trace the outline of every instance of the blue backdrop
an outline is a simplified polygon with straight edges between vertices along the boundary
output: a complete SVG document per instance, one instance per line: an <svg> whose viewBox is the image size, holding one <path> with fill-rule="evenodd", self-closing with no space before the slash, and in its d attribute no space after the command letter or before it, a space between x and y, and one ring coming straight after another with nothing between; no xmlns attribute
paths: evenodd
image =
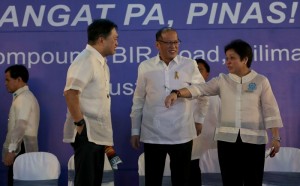
<svg viewBox="0 0 300 186"><path fill-rule="evenodd" d="M62 142L62 134L66 111L66 106L63 94L67 69L74 58L85 47L87 40L86 28L95 18L109 18L119 25L119 46L115 55L108 58L111 74L112 114L115 148L123 161L115 175L116 185L138 186L137 159L142 150L138 151L133 150L130 145L130 113L137 74L137 68L140 62L157 54L155 46L155 34L158 29L164 26L171 26L177 29L182 42L179 54L193 58L201 57L209 61L212 69L211 77L216 76L221 72L227 72L224 62L224 45L234 39L240 38L249 42L253 48L255 56L252 68L268 77L271 83L281 111L284 127L281 131L282 141L282 146L300 147L300 97L299 75L300 67L300 10L298 0L266 1L229 1L221 0L202 2L173 0L161 2L149 0L145 1L129 0L74 1L58 0L47 1L13 0L2 0L0 6L0 67L3 79L0 88L0 145L4 142L7 126L7 118L12 99L11 95L6 91L4 84L4 70L11 64L23 64L27 66L30 72L29 86L36 96L40 104L41 110L41 117L39 133L39 146L41 151L48 151L55 154L61 163L62 171L60 179L60 185L67 185L67 163L69 158L73 153L70 145ZM6 173L6 167L0 163L0 178L4 178ZM4 185L7 180L0 179L0 185Z"/></svg>

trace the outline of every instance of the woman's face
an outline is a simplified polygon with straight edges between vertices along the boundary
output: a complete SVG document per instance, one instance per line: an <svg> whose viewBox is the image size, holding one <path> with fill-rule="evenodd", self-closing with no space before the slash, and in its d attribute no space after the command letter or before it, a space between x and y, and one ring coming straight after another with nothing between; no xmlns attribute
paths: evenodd
<svg viewBox="0 0 300 186"><path fill-rule="evenodd" d="M240 56L234 51L236 50L230 49L226 51L226 65L228 69L229 73L231 73L242 77L243 76L244 76L247 71L248 74L249 68L247 67L247 63L248 59L247 56L245 59L241 60Z"/></svg>

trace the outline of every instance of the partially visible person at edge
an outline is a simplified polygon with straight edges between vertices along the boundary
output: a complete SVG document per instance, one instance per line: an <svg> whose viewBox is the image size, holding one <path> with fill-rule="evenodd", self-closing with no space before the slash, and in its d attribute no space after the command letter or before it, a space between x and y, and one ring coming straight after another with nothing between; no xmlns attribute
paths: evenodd
<svg viewBox="0 0 300 186"><path fill-rule="evenodd" d="M220 100L219 96L210 96L208 101L209 105L208 108L207 113L204 120L201 133L198 137L193 140L192 156L191 160L190 179L190 186L202 185L201 171L201 167L199 167L200 159L201 155L207 151L208 149L212 149L217 148L217 144L214 140L214 134L216 127L216 126L219 122L220 118ZM198 67L199 70L205 81L208 81L208 79L210 72L210 66L205 60L198 58L196 60ZM197 108L197 104L194 112L198 112L199 109Z"/></svg>
<svg viewBox="0 0 300 186"><path fill-rule="evenodd" d="M12 65L5 70L5 84L8 91L10 93L13 95L13 99L9 114L8 126L7 131L6 139L3 145L2 156L2 160L4 165L8 166L8 185L11 186L13 185L13 164L16 157L22 154L29 152L38 152L38 132L40 117L40 110L38 102L36 98L33 93L29 89L28 83L29 77L29 73L26 67L22 65Z"/></svg>
<svg viewBox="0 0 300 186"><path fill-rule="evenodd" d="M105 146L113 146L113 136L110 111L111 103L109 92L110 76L109 69L107 64L106 57L114 54L118 45L118 41L117 25L111 21L106 19L99 19L92 22L87 29L88 42L85 49L78 55L68 69L66 84L64 90L64 94L68 110L66 121L64 127L64 136L63 141L71 144L74 150L75 170L75 186L101 186L104 166Z"/></svg>
<svg viewBox="0 0 300 186"><path fill-rule="evenodd" d="M273 157L279 152L280 146L280 141L279 128L283 126L277 102L273 93L268 79L264 76L259 74L252 69L250 69L253 53L251 46L246 42L242 40L234 40L225 46L226 65L230 74L220 74L219 77L214 78L206 83L197 85L192 85L186 88L180 89L177 94L173 93L166 97L165 102L166 107L171 109L170 105L176 105L176 103L184 98L219 95L221 100L221 125L217 127L214 139L217 140L217 144L219 160L223 184L225 186L261 186L262 184L264 170L265 152L266 145L268 142L267 128L271 130L272 136L270 145L272 149L269 157ZM178 101L175 100L180 97Z"/></svg>
<svg viewBox="0 0 300 186"><path fill-rule="evenodd" d="M204 120L205 113L207 108L207 98L202 98L199 102L204 105L198 113L198 121L199 125L194 123L192 101L185 99L181 99L176 103L172 109L165 108L163 101L168 94L174 89L186 87L190 84L205 82L200 73L194 60L184 57L178 55L180 41L175 29L169 27L165 27L157 31L156 36L156 47L159 52L157 56L143 62L139 65L137 83L133 99L133 104L131 113L132 127L132 134L131 141L132 147L136 149L140 147L140 142L144 142L145 172L145 182L146 186L160 186L162 182L166 156L169 155L170 159L171 178L173 186L187 186L189 181L189 175L192 146L192 140L201 132L201 124Z"/></svg>

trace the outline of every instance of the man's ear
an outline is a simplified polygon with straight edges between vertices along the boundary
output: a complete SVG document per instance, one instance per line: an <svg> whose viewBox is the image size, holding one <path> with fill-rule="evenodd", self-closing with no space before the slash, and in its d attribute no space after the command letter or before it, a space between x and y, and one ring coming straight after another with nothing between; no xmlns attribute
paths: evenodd
<svg viewBox="0 0 300 186"><path fill-rule="evenodd" d="M244 63L247 64L248 60L248 57L245 57L244 59Z"/></svg>
<svg viewBox="0 0 300 186"><path fill-rule="evenodd" d="M159 43L160 42L156 41L155 45L158 50L159 48Z"/></svg>
<svg viewBox="0 0 300 186"><path fill-rule="evenodd" d="M100 37L102 36L98 37L96 44L97 43L98 44L102 44L104 41L104 37Z"/></svg>
<svg viewBox="0 0 300 186"><path fill-rule="evenodd" d="M18 77L17 80L19 82L23 82L22 78L20 77Z"/></svg>

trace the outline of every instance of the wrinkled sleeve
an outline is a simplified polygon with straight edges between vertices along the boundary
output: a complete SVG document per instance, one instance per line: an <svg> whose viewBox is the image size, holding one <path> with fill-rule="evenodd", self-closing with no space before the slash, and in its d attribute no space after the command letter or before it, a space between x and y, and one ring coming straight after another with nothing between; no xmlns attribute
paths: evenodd
<svg viewBox="0 0 300 186"><path fill-rule="evenodd" d="M193 106L194 110L193 114L194 120L195 123L199 123L203 124L204 123L204 119L206 115L208 107L208 97L198 96L197 99L193 100ZM205 83L205 81L203 77L199 71L196 64L197 64L195 61L194 73L193 71L192 81L193 83L191 84L196 84Z"/></svg>
<svg viewBox="0 0 300 186"><path fill-rule="evenodd" d="M18 147L18 145L22 140L24 136L28 123L30 115L31 109L32 108L31 106L32 104L30 99L27 99L27 97L19 96L15 101L15 108L14 106L16 122L11 132L11 136L8 148L9 151L16 151Z"/></svg>
<svg viewBox="0 0 300 186"><path fill-rule="evenodd" d="M283 127L283 125L279 109L278 105L272 90L269 82L268 79L265 79L262 86L263 86L262 89L261 102L263 110L263 115L266 128Z"/></svg>
<svg viewBox="0 0 300 186"><path fill-rule="evenodd" d="M16 122L16 123L15 127L11 133L11 140L9 144L8 149L10 151L16 151L18 147L18 144L21 143L22 139L23 139L28 122L28 120L18 119Z"/></svg>
<svg viewBox="0 0 300 186"><path fill-rule="evenodd" d="M31 120L30 117L32 117L32 112L37 111L32 108L35 108L33 107L34 101L29 97L24 96L20 95L15 101L14 107L15 117L16 119L14 127L11 131L10 142L9 140L8 150L11 151L16 151L20 150L19 147L20 143L24 140L24 144L27 152L33 151L37 151L38 145L36 144L37 142L36 136L26 136L25 133Z"/></svg>
<svg viewBox="0 0 300 186"><path fill-rule="evenodd" d="M194 99L198 98L202 96L212 96L219 95L220 93L220 87L219 85L220 81L220 77L216 77L205 83L193 84L187 88L190 92L192 95L192 99Z"/></svg>
<svg viewBox="0 0 300 186"><path fill-rule="evenodd" d="M67 74L67 78L66 83L64 90L65 91L72 89L74 90L78 90L81 92L91 79L92 79L94 71L91 63L85 63L85 61L83 60L81 61L77 61L72 64L68 70Z"/></svg>
<svg viewBox="0 0 300 186"><path fill-rule="evenodd" d="M199 97L198 99L194 100L194 115L193 113L195 123L199 123L204 124L204 120L207 113L208 108L209 104L208 100L210 99L206 96L203 97Z"/></svg>
<svg viewBox="0 0 300 186"><path fill-rule="evenodd" d="M135 92L134 92L132 109L130 114L131 120L132 129L131 130L131 135L140 135L140 132L142 120L143 107L145 102L146 92L145 87L146 85L142 68L141 64L138 69L138 74Z"/></svg>

